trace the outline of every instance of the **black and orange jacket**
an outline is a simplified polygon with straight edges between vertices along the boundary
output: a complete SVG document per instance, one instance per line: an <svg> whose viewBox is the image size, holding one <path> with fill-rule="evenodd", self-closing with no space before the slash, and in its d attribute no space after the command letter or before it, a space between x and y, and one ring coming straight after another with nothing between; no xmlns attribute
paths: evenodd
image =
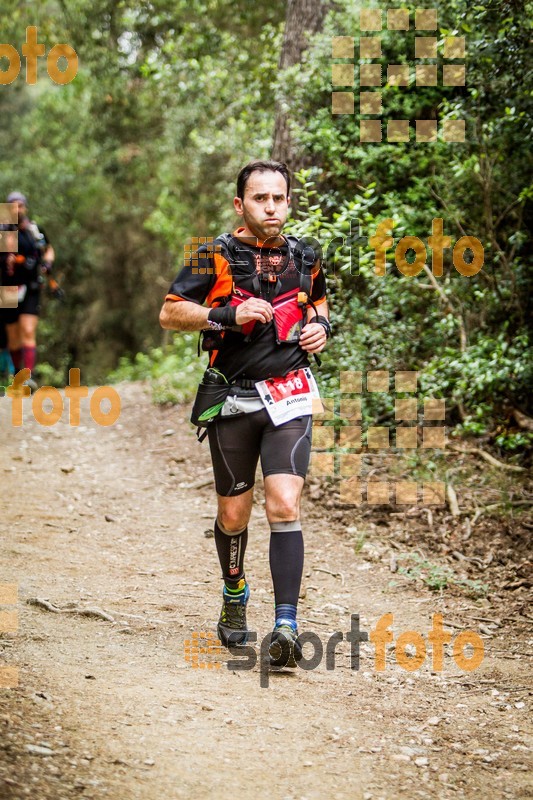
<svg viewBox="0 0 533 800"><path fill-rule="evenodd" d="M274 303L276 298L300 289L302 272L307 268L310 278L309 298L317 305L325 300L326 290L324 274L310 247L305 245L298 247L297 239L278 248L264 243L242 239L243 228L238 228L231 237L226 235L200 246L173 282L165 299L178 302L184 300L214 306L227 303L239 296L256 295ZM211 364L224 373L230 382L240 377L256 380L285 375L290 371L309 364L307 354L296 343L278 345L274 323L256 323L252 337L241 331L225 330L221 346L211 359Z"/></svg>

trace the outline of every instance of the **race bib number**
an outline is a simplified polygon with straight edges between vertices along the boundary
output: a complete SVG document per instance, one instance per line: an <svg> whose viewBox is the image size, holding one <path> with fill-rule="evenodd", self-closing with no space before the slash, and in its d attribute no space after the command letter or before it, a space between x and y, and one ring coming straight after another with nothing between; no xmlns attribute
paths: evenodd
<svg viewBox="0 0 533 800"><path fill-rule="evenodd" d="M278 426L292 419L305 415L312 414L314 398L319 398L319 392L315 379L309 367L288 373L284 378L272 378L254 384L274 425Z"/></svg>

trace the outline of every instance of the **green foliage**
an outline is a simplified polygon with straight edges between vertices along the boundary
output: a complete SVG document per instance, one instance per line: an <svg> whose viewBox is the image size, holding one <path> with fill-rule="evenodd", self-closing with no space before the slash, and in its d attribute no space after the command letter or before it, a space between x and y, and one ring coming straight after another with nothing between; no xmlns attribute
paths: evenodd
<svg viewBox="0 0 533 800"><path fill-rule="evenodd" d="M300 216L291 223L295 233L316 236L326 252L334 335L322 371L322 386L335 390L339 370L418 369L422 396L444 397L447 402L447 421L466 433L487 436L495 447L505 450L525 449L531 437L517 430L510 413L513 407L531 415L533 391L533 362L528 328L533 292L533 269L526 241L532 218L527 164L531 165L531 153L527 145L527 116L533 105L525 79L532 69L527 59L527 4L490 2L469 6L460 0L439 7L439 47L447 35L467 35L467 87L383 87L383 129L388 119L466 119L466 143L437 142L429 144L410 143L359 143L359 116L330 114L331 35L357 35L359 2L349 2L331 12L304 65L282 75L292 102L293 134L314 165L300 172ZM428 242L434 218L443 218L444 232L454 243L464 235L476 236L484 246L484 266L478 274L467 278L454 269L451 248L444 250L444 275L435 278L424 269L414 278L399 273L393 252L401 236L417 236L426 246L428 270L433 262ZM386 75L387 65L412 61L415 31L404 34L382 30L382 72ZM388 249L386 275L376 275L374 250L369 241L384 218L394 220L394 245ZM376 416L391 414L391 398L378 395L365 398L368 410ZM334 255L324 242L340 242Z"/></svg>
<svg viewBox="0 0 533 800"><path fill-rule="evenodd" d="M446 347L426 364L421 376L422 390L430 396L445 397L452 408L462 405L467 413L459 426L465 433L481 436L493 430L501 413L513 405L526 406L533 386L533 354L525 332L509 340L505 328L493 336L484 333L463 353L458 353L455 348ZM526 449L533 441L531 434L513 432L502 428L493 442L503 450L513 450Z"/></svg>
<svg viewBox="0 0 533 800"><path fill-rule="evenodd" d="M160 404L185 402L193 397L205 367L197 356L197 334L186 333L175 337L173 344L166 347L153 348L147 353L139 353L132 359L122 357L117 368L108 375L107 382L113 382L132 380L150 381L154 402Z"/></svg>
<svg viewBox="0 0 533 800"><path fill-rule="evenodd" d="M419 580L431 590L437 592L452 587L456 587L463 590L466 594L474 598L485 597L490 587L479 580L473 580L459 577L449 568L432 563L417 553L412 553L402 556L408 565L399 567L398 572L414 582Z"/></svg>
<svg viewBox="0 0 533 800"><path fill-rule="evenodd" d="M361 533L355 538L353 542L353 546L354 554L357 555L361 552L364 546L366 539L366 533Z"/></svg>

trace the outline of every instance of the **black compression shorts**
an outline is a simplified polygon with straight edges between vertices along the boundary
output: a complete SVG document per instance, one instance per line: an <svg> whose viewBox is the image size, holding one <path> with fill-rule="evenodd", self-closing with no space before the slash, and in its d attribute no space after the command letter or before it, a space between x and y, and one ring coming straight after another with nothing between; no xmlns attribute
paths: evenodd
<svg viewBox="0 0 533 800"><path fill-rule="evenodd" d="M40 301L41 295L40 289L32 290L28 289L24 298L18 305L16 308L6 308L2 309L2 321L6 324L11 324L17 322L21 314L27 314L39 316L41 309Z"/></svg>
<svg viewBox="0 0 533 800"><path fill-rule="evenodd" d="M256 468L260 456L264 477L274 474L293 474L305 478L310 458L312 427L312 416L308 415L291 420L277 427L273 425L266 410L244 414L235 418L219 418L208 427L208 433L217 494L224 496L236 496L249 490L254 485Z"/></svg>

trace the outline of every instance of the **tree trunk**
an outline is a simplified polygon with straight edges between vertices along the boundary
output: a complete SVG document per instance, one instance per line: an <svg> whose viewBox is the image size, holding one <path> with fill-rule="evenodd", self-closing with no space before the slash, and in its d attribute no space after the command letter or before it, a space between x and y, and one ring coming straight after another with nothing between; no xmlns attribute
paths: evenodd
<svg viewBox="0 0 533 800"><path fill-rule="evenodd" d="M288 0L285 29L279 65L280 72L291 66L301 63L303 52L308 48L308 37L321 30L328 4L322 0ZM284 98L276 104L276 114L272 158L287 163L291 170L297 170L304 165L304 160L301 154L295 148L290 129L288 101Z"/></svg>

